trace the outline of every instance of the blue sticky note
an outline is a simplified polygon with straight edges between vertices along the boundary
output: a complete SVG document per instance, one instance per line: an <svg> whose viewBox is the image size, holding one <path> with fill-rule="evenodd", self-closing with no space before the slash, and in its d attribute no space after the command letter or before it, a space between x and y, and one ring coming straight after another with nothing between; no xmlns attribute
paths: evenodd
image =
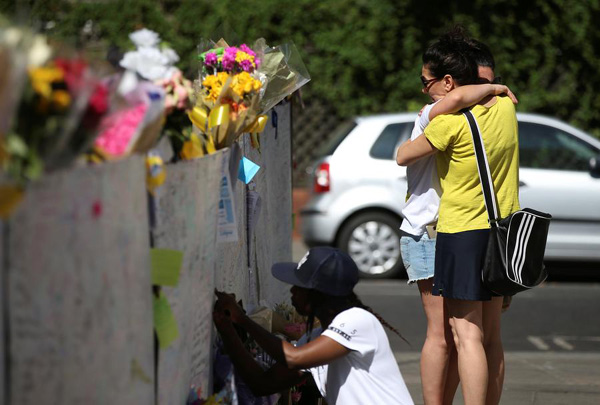
<svg viewBox="0 0 600 405"><path fill-rule="evenodd" d="M248 184L260 169L260 166L259 166L245 157L243 157L240 161L238 173L238 179Z"/></svg>

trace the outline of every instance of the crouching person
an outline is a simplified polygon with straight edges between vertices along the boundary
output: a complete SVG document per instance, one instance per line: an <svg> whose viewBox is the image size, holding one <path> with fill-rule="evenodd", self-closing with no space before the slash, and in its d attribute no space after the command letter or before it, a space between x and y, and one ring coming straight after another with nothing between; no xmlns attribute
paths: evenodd
<svg viewBox="0 0 600 405"><path fill-rule="evenodd" d="M358 269L353 260L345 253L330 247L311 248L299 263L278 263L272 266L272 275L285 283L291 284L292 304L300 314L308 317L307 332L295 346L278 338L251 320L236 303L232 296L218 292L213 319L236 370L256 395L265 395L282 391L312 377L328 404L413 404L412 400L394 357L382 324L398 334L398 332L362 303L352 290L358 281ZM235 330L234 324L243 329L277 362L269 370L263 370L244 347ZM314 318L319 320L322 327L312 329Z"/></svg>

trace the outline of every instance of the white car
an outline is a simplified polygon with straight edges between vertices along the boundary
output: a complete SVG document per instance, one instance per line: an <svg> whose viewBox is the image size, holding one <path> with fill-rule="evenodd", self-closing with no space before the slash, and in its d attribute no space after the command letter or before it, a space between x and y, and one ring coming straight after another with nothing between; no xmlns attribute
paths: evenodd
<svg viewBox="0 0 600 405"><path fill-rule="evenodd" d="M403 113L355 118L341 126L320 158L309 168L314 180L312 198L301 212L301 229L304 241L309 246L326 244L336 246L348 252L357 263L363 277L381 278L395 276L403 272L399 240L399 230L406 193L406 169L395 164L396 147L410 137L416 113ZM520 157L520 207L528 207L552 214L545 259L558 260L600 261L600 141L562 121L535 114L517 114L519 125Z"/></svg>

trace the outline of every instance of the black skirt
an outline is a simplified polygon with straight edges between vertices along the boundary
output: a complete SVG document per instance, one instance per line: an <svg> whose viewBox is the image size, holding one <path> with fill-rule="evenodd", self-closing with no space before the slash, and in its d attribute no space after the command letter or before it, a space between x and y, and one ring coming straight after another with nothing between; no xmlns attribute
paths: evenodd
<svg viewBox="0 0 600 405"><path fill-rule="evenodd" d="M432 294L449 298L476 301L488 301L494 296L498 296L483 285L481 277L489 235L489 229L451 233L437 233L434 282Z"/></svg>

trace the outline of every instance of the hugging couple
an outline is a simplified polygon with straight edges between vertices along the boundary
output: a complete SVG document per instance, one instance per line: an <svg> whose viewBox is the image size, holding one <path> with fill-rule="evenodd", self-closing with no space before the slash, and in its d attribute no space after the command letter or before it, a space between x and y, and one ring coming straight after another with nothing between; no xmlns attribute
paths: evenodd
<svg viewBox="0 0 600 405"><path fill-rule="evenodd" d="M451 404L460 379L465 404L499 404L504 378L504 357L500 331L500 321L504 297L498 296L483 285L481 277L490 227L479 176L469 123L460 110L468 107L475 119L484 144L501 218L519 210L518 189L518 135L515 109L516 99L507 87L496 83L494 58L486 45L465 35L461 28L455 28L428 47L423 56L422 76L423 90L434 102L425 106L418 116L410 139L399 147L396 158L398 165L407 166L408 195L403 214L401 250L410 283L417 283L427 319L427 335L421 356L421 379L425 404Z"/></svg>

